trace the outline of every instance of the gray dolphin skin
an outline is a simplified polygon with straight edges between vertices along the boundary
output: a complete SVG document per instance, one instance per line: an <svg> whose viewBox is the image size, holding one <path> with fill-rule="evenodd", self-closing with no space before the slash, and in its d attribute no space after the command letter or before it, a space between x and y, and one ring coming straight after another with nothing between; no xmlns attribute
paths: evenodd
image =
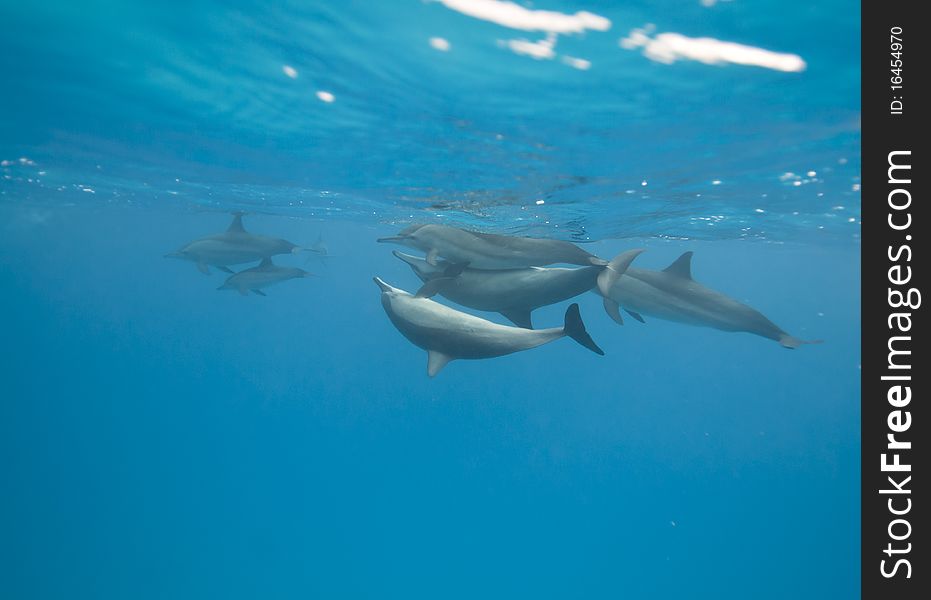
<svg viewBox="0 0 931 600"><path fill-rule="evenodd" d="M424 259L394 250L394 255L409 265L415 273L425 284L416 295L422 297L428 297L437 293L463 306L473 309L500 313L519 327L532 329L531 312L537 308L564 301L590 290L596 286L598 276L606 267L594 266L571 268L557 268L531 267L512 269L486 270L467 268L451 277L447 275L454 264L440 260L433 266ZM632 250L619 255L611 264L622 273L641 250Z"/></svg>
<svg viewBox="0 0 931 600"><path fill-rule="evenodd" d="M564 241L481 233L443 225L430 224L409 226L397 235L378 239L379 242L392 242L425 251L427 263L434 264L441 257L452 263L465 264L476 269L508 269L556 264L593 265L603 266L608 262L585 251L572 243Z"/></svg>
<svg viewBox="0 0 931 600"><path fill-rule="evenodd" d="M259 265L231 275L217 290L236 290L242 295L248 295L249 291L261 296L266 296L262 289L275 284L292 279L308 277L312 274L299 268L278 266L272 263L271 258L265 258Z"/></svg>
<svg viewBox="0 0 931 600"><path fill-rule="evenodd" d="M567 336L599 355L604 354L587 333L580 316L577 304L572 304L566 312L564 327L533 330L497 324L445 306L427 298L418 297L388 284L376 276L374 280L381 291L381 300L388 317L394 325L408 340L428 353L428 376L433 377L450 361L458 359L481 359L497 357L533 348Z"/></svg>
<svg viewBox="0 0 931 600"><path fill-rule="evenodd" d="M232 273L228 266L257 261L279 254L297 253L302 249L287 240L252 234L245 230L242 223L243 213L234 213L233 221L225 232L194 240L175 252L165 255L169 258L178 258L192 261L202 273L209 273L208 264L226 272Z"/></svg>
<svg viewBox="0 0 931 600"><path fill-rule="evenodd" d="M602 295L606 312L619 324L624 324L618 308L623 308L636 319L642 322L645 315L685 324L708 327L731 332L747 332L777 341L784 347L793 349L803 344L820 343L820 341L804 341L790 335L773 323L758 311L721 293L706 287L695 281L691 275L691 260L693 252L684 253L662 272L630 267L621 275L609 267L599 276L597 290Z"/></svg>

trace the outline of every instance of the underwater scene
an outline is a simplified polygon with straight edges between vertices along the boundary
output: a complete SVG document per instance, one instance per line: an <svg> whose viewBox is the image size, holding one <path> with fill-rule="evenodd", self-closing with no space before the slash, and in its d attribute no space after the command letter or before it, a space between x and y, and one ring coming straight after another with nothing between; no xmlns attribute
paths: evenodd
<svg viewBox="0 0 931 600"><path fill-rule="evenodd" d="M860 3L726 0L486 0L83 2L0 0L0 70L0 285L4 342L0 357L0 598L613 598L858 598L860 590Z"/></svg>

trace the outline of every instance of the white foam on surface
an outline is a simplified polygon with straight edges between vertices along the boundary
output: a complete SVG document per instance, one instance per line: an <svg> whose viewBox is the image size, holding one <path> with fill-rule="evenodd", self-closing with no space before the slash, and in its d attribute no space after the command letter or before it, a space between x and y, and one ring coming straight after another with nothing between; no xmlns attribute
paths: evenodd
<svg viewBox="0 0 931 600"><path fill-rule="evenodd" d="M726 65L731 64L760 67L785 72L800 72L806 70L807 64L801 57L795 54L775 52L752 46L724 41L708 37L694 38L671 32L659 33L652 36L653 26L648 26L632 30L628 36L620 40L621 47L628 49L642 48L644 56L656 62L670 64L680 60L690 60L712 65Z"/></svg>
<svg viewBox="0 0 931 600"><path fill-rule="evenodd" d="M542 31L561 34L570 33L581 33L587 30L606 31L611 27L611 21L605 17L586 11L580 11L573 14L566 14L555 11L531 9L512 2L500 0L438 0L446 7L465 15L509 28L527 31Z"/></svg>

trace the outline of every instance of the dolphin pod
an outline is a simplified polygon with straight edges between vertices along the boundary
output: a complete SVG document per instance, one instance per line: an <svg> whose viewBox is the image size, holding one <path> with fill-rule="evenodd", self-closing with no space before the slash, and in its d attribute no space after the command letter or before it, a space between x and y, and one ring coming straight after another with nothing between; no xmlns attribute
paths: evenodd
<svg viewBox="0 0 931 600"><path fill-rule="evenodd" d="M424 251L424 258L393 250L393 255L407 264L422 283L414 294L375 278L387 316L403 336L428 353L428 375L433 377L452 360L493 358L536 347L566 336L599 355L604 354L585 329L576 303L565 312L563 327L533 330L532 313L535 309L569 300L590 290L600 295L609 318L622 325L621 308L638 321L645 322L644 316L732 332L745 332L774 340L787 349L817 343L792 336L755 309L695 281L691 273L692 251L686 252L660 272L630 266L643 249L628 250L607 261L565 241L480 233L443 225L414 225L391 237L379 238L377 242L393 242ZM227 231L198 239L165 256L190 260L205 274L209 265L231 274L217 289L264 296L263 289L282 282L312 275L302 269L274 264L271 256L296 253L304 249L286 240L248 233L242 225L242 213L236 213ZM431 299L438 295L469 309L499 313L516 326L501 325L441 304ZM308 250L322 256L329 254L321 236ZM257 265L235 273L228 266L258 261ZM575 267L552 267L558 263Z"/></svg>
<svg viewBox="0 0 931 600"><path fill-rule="evenodd" d="M622 307L633 317L643 323L643 315L652 316L662 319L692 325L709 327L729 332L746 332L777 341L784 347L793 349L805 344L820 343L820 341L805 341L788 334L758 311L723 294L700 284L693 279L691 273L691 261L693 253L689 251L684 253L663 271L657 271L628 267L621 276L610 266L599 275L597 290L603 297L605 309L609 316L619 324L624 324L618 308Z"/></svg>
<svg viewBox="0 0 931 600"><path fill-rule="evenodd" d="M243 212L235 212L233 216L233 220L225 232L204 237L188 243L175 252L164 255L169 258L178 258L194 262L199 270L205 274L209 273L208 264L226 272L233 273L229 266L258 261L278 254L295 254L301 251L300 247L284 239L252 234L245 230L242 223Z"/></svg>
<svg viewBox="0 0 931 600"><path fill-rule="evenodd" d="M415 225L405 229L395 236L379 238L378 242L397 243L423 251L429 264L435 265L439 256L453 263L467 264L474 269L504 269L543 266L554 264L593 265L605 266L608 262L583 250L574 244L564 241L481 233L443 225Z"/></svg>
<svg viewBox="0 0 931 600"><path fill-rule="evenodd" d="M286 254L296 254L304 249L284 239L248 233L242 223L243 212L234 212L232 221L225 232L204 237L188 243L175 252L165 254L165 258L177 258L192 261L203 274L210 274L210 265L231 275L216 290L237 290L242 295L247 295L251 290L255 295L265 296L263 288L291 279L307 277L311 274L301 269L274 265L271 256ZM235 273L229 266L258 261L257 265ZM316 245L305 249L320 254L325 254L326 249L320 237Z"/></svg>
<svg viewBox="0 0 931 600"><path fill-rule="evenodd" d="M418 297L391 285L376 276L374 281L380 289L382 304L390 320L403 336L428 353L427 373L432 378L452 360L493 358L533 348L568 336L590 350L600 355L605 354L588 334L581 319L577 303L566 309L564 327L534 330L497 324L445 306L427 298Z"/></svg>

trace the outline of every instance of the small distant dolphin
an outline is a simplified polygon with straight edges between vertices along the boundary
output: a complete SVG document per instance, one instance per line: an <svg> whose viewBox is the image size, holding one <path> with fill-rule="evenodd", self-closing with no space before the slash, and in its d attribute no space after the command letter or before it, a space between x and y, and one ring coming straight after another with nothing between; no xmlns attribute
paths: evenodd
<svg viewBox="0 0 931 600"><path fill-rule="evenodd" d="M328 245L324 239L321 231L318 235L317 240L309 249L311 251L321 256L327 256L329 253Z"/></svg>
<svg viewBox="0 0 931 600"><path fill-rule="evenodd" d="M506 269L557 264L596 265L600 266L607 265L606 261L583 250L574 244L566 241L481 233L443 225L427 224L408 227L395 236L381 238L376 241L397 243L426 252L426 262L435 265L439 257L458 264L467 264L474 269Z"/></svg>
<svg viewBox="0 0 931 600"><path fill-rule="evenodd" d="M394 255L408 264L425 285L415 294L419 297L429 297L437 293L463 306L479 310L498 312L519 327L532 329L531 312L537 308L564 301L590 290L596 286L598 276L606 267L594 266L573 268L549 267L530 267L515 269L487 270L465 268L452 277L450 269L456 270L456 265L441 260L435 266L428 263L425 259L394 251ZM623 273L627 266L643 250L630 250L612 261L613 268Z"/></svg>
<svg viewBox="0 0 931 600"><path fill-rule="evenodd" d="M210 265L228 273L233 273L229 266L261 260L279 254L297 253L302 249L291 242L282 239L252 234L244 230L242 222L243 212L233 213L233 221L225 232L198 239L187 244L177 251L164 255L169 258L178 258L192 261L202 273L208 274Z"/></svg>
<svg viewBox="0 0 931 600"><path fill-rule="evenodd" d="M217 290L237 290L242 295L247 295L250 290L261 297L267 295L260 289L291 279L307 277L313 275L299 268L278 266L273 264L271 258L264 258L259 265L231 275Z"/></svg>
<svg viewBox="0 0 931 600"><path fill-rule="evenodd" d="M433 377L449 362L456 359L479 359L497 357L536 347L566 336L570 337L588 349L600 355L605 354L586 332L577 304L572 304L565 313L564 327L538 330L531 330L497 324L453 309L426 298L419 298L403 290L394 287L375 276L374 281L381 290L381 300L386 313L394 325L409 341L428 352L428 376Z"/></svg>
<svg viewBox="0 0 931 600"><path fill-rule="evenodd" d="M803 344L821 343L819 341L804 341L789 335L756 310L723 294L697 283L691 276L691 260L693 253L689 251L684 253L662 272L629 267L621 276L609 266L598 278L597 290L603 296L605 309L609 316L619 324L624 324L618 308L622 307L638 321L644 322L642 315L654 316L665 320L735 332L747 332L777 341L784 347L793 349Z"/></svg>

